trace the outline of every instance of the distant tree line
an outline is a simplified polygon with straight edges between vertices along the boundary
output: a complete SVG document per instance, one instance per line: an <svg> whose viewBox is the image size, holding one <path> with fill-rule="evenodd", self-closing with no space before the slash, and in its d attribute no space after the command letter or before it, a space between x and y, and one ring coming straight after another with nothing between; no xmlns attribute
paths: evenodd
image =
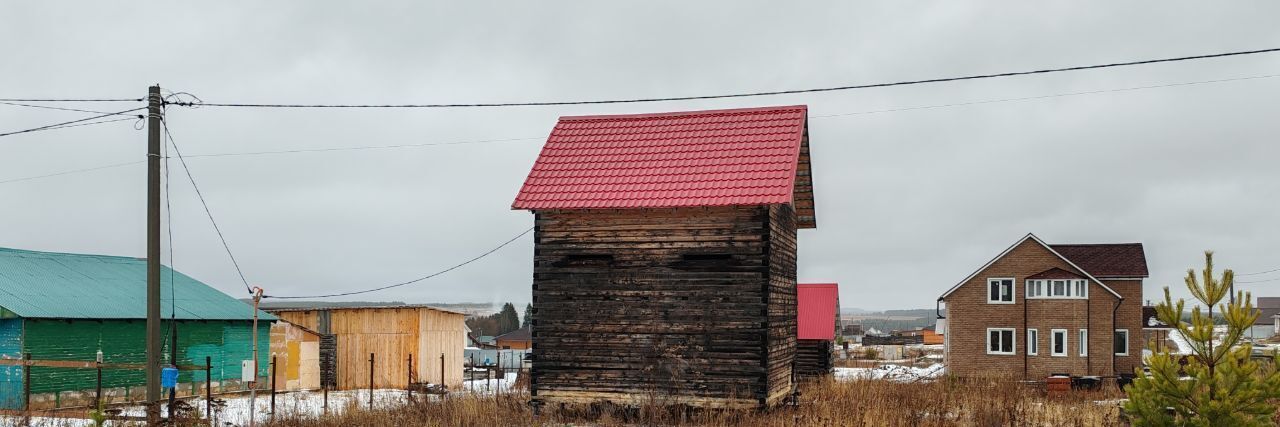
<svg viewBox="0 0 1280 427"><path fill-rule="evenodd" d="M525 318L523 323L513 304L508 302L504 304L501 310L497 313L487 316L470 317L466 321L466 325L471 329L473 336L498 336L516 330L527 324L532 307L527 305L525 312Z"/></svg>

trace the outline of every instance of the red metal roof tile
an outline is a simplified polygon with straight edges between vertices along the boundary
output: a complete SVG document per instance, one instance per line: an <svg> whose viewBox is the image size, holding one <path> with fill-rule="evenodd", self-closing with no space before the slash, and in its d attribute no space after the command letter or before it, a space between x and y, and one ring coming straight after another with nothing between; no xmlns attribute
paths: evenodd
<svg viewBox="0 0 1280 427"><path fill-rule="evenodd" d="M797 339L826 340L834 340L836 320L839 303L838 290L838 283L824 283L820 284L797 284Z"/></svg>
<svg viewBox="0 0 1280 427"><path fill-rule="evenodd" d="M652 208L667 207L785 204L792 203L798 160L807 120L807 106L796 106L649 114L560 117L512 206L516 209Z"/></svg>

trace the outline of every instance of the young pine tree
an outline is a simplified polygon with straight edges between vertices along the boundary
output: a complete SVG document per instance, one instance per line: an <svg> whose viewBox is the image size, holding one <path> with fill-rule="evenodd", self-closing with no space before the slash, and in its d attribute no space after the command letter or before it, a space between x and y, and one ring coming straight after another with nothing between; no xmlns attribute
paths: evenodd
<svg viewBox="0 0 1280 427"><path fill-rule="evenodd" d="M1156 306L1158 319L1186 337L1192 348L1185 367L1179 364L1179 357L1166 351L1153 352L1146 360L1150 373L1138 370L1134 383L1126 389L1130 398L1124 407L1135 426L1165 426L1170 425L1225 426L1271 425L1276 408L1271 400L1280 398L1280 376L1275 367L1280 358L1261 364L1250 358L1251 346L1241 340L1258 315L1252 306L1250 293L1237 294L1234 302L1222 304L1232 286L1233 271L1225 270L1220 279L1214 277L1212 252L1206 252L1206 265L1199 280L1193 268L1189 270L1185 282L1192 295L1207 309L1207 316L1198 306L1192 309L1189 323L1183 321L1184 300L1172 302L1168 287L1164 288L1165 300ZM1213 319L1215 305L1226 323L1226 333L1215 341Z"/></svg>

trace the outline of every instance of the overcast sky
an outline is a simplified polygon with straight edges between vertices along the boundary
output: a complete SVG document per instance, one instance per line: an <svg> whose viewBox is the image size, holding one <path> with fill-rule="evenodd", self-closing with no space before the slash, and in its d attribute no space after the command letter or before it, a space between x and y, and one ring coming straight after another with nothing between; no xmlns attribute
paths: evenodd
<svg viewBox="0 0 1280 427"><path fill-rule="evenodd" d="M170 107L172 135L186 155L527 138L513 141L373 150L192 158L188 162L248 280L274 294L310 294L378 286L420 277L477 255L531 227L532 214L508 208L558 116L802 104L809 106L819 228L800 231L800 279L839 281L843 306L876 309L932 307L937 296L1030 231L1051 243L1142 242L1151 268L1145 299L1158 299L1163 285L1183 296L1185 268L1202 266L1201 250L1216 249L1219 266L1249 272L1280 268L1279 77L1007 102L864 114L849 113L1280 74L1280 53L1190 62L881 89L692 102L439 110L279 110ZM896 81L1280 47L1280 4L1264 1L1234 10L1203 2L1115 3L908 3L576 2L296 2L6 2L0 9L0 97L143 97L149 84L192 93L208 102L449 103L634 98L764 91ZM0 184L0 246L21 249L145 256L145 168L144 164ZM146 135L128 121L0 138L0 181L145 159ZM530 296L532 239L528 236L476 264L415 285L357 298L416 302L527 302ZM171 175L175 268L240 298L245 293L181 168ZM0 132L81 118L82 113L0 106ZM1280 295L1279 280L1239 286L1261 295ZM140 104L74 104L78 108L116 111ZM1280 272L1249 279L1280 279Z"/></svg>

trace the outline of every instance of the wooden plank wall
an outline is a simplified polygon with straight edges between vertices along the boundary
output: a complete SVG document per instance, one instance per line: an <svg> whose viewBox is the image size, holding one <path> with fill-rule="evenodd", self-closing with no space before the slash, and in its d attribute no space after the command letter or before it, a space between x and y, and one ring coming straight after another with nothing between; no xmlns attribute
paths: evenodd
<svg viewBox="0 0 1280 427"><path fill-rule="evenodd" d="M804 378L814 377L829 374L833 370L832 360L833 342L828 340L798 340L795 362L797 377Z"/></svg>
<svg viewBox="0 0 1280 427"><path fill-rule="evenodd" d="M657 397L699 406L758 406L771 400L769 379L788 382L778 387L789 388L790 359L794 344L794 254L770 256L771 216L766 206L603 211L537 212L535 230L534 300L532 389L535 401L590 402L602 399L624 404ZM784 232L778 232L778 250L793 249ZM779 262L776 283L771 285L768 260ZM790 298L784 286L790 276ZM794 216L789 234L794 242ZM770 320L780 329L770 332ZM782 307L789 299L791 310ZM778 339L772 346L765 339Z"/></svg>
<svg viewBox="0 0 1280 427"><path fill-rule="evenodd" d="M419 349L415 354L415 376L418 382L437 384L441 382L441 355L444 355L444 384L454 387L460 387L463 380L463 351L465 340L465 315L429 309L422 309L419 314L421 327L420 334Z"/></svg>
<svg viewBox="0 0 1280 427"><path fill-rule="evenodd" d="M337 389L369 388L369 354L374 353L373 383L375 388L406 388L409 381L409 355L413 353L414 375L415 382L439 383L441 376L440 354L445 354L445 384L454 387L461 386L465 329L463 315L422 307L390 307L386 308L328 309L332 334L336 337L337 373ZM310 328L318 326L320 310L310 311L286 311L275 313L281 318Z"/></svg>
<svg viewBox="0 0 1280 427"><path fill-rule="evenodd" d="M767 365L768 379L768 390L766 406L772 406L793 391L794 380L792 371L797 339L797 233L795 212L789 205L774 205L769 207L769 277L767 289L768 341Z"/></svg>

